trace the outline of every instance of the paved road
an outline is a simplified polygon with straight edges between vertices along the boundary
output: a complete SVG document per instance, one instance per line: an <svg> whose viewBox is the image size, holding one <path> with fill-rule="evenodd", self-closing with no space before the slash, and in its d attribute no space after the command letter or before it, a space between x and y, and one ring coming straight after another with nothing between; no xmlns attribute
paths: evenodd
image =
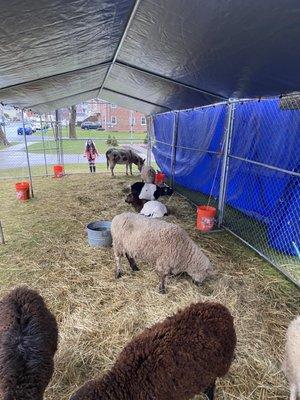
<svg viewBox="0 0 300 400"><path fill-rule="evenodd" d="M0 169L21 168L27 166L27 161L24 142L16 145L11 146L7 149L0 150ZM86 158L83 157L82 154L64 154L64 164L83 164L87 163ZM29 153L29 157L31 166L35 166L44 165L44 153ZM141 157L146 158L147 154L147 149L145 145L132 144L134 145L125 145L122 147L129 147L138 153ZM47 164L52 165L57 163L57 154L46 154ZM105 155L100 155L97 160L97 163L106 163L106 159ZM29 146L34 143L37 143L34 141L29 143Z"/></svg>

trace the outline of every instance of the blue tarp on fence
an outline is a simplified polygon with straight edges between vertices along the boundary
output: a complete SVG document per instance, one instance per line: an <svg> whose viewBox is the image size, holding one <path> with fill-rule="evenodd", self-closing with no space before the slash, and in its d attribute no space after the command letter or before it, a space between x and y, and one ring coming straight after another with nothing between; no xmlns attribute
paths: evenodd
<svg viewBox="0 0 300 400"><path fill-rule="evenodd" d="M300 248L300 178L268 167L233 158L238 157L288 171L300 172L300 110L282 108L279 99L236 103L234 113L234 125L230 150L229 170L226 197L226 203L247 215L265 223L268 229L269 242L272 247L291 255L297 255L294 244ZM227 105L223 104L197 109L180 111L178 118L178 131L174 182L189 189L217 197L219 193L222 158L224 143L224 135L227 116ZM154 116L154 124L156 139L168 144L155 143L154 154L159 167L170 177L171 172L171 163L174 117L175 113L171 112Z"/></svg>

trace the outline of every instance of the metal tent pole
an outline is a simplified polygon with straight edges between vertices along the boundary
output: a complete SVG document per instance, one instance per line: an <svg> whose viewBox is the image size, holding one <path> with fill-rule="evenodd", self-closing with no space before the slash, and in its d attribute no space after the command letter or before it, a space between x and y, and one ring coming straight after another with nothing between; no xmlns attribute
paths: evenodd
<svg viewBox="0 0 300 400"><path fill-rule="evenodd" d="M175 175L176 157L177 144L178 134L178 126L179 116L179 112L175 111L174 114L173 132L172 135L172 145L171 152L172 150L171 159L171 187L174 188Z"/></svg>
<svg viewBox="0 0 300 400"><path fill-rule="evenodd" d="M60 114L57 116L59 117L58 124L59 141L60 149L60 161L62 166L64 166L64 154L63 147L62 130L62 126L60 118ZM76 121L75 122L76 124Z"/></svg>
<svg viewBox="0 0 300 400"><path fill-rule="evenodd" d="M149 115L146 119L147 125L147 162L147 166L151 166L152 158L152 145L153 127L153 116Z"/></svg>
<svg viewBox="0 0 300 400"><path fill-rule="evenodd" d="M60 154L59 143L59 131L58 126L59 114L59 110L55 110L55 140L56 144L57 160L57 164L61 164Z"/></svg>
<svg viewBox="0 0 300 400"><path fill-rule="evenodd" d="M44 132L42 118L40 115L40 122L42 138L43 148L44 159L45 171L47 177L48 175L47 163L45 147Z"/></svg>
<svg viewBox="0 0 300 400"><path fill-rule="evenodd" d="M132 146L133 143L133 110L130 110L130 140Z"/></svg>
<svg viewBox="0 0 300 400"><path fill-rule="evenodd" d="M31 197L34 197L33 186L31 170L30 161L29 157L27 140L25 127L24 116L24 111L22 108L21 113L21 115L23 130L24 139L26 154L28 170L29 179L30 183L30 189Z"/></svg>
<svg viewBox="0 0 300 400"><path fill-rule="evenodd" d="M228 114L227 123L224 134L225 138L223 159L221 174L221 179L219 196L218 207L218 227L220 228L223 223L224 217L224 210L226 197L227 183L228 179L229 161L229 156L231 145L231 141L233 129L235 102L231 102L229 99L228 104Z"/></svg>

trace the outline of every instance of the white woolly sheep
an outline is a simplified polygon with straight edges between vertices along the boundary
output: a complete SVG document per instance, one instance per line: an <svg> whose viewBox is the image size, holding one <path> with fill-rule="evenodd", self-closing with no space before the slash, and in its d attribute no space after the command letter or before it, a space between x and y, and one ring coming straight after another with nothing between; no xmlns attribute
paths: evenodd
<svg viewBox="0 0 300 400"><path fill-rule="evenodd" d="M155 175L156 173L154 169L150 166L143 166L141 170L141 178L143 182L148 183L154 183L155 179Z"/></svg>
<svg viewBox="0 0 300 400"><path fill-rule="evenodd" d="M158 201L154 200L155 201L149 201L145 203L140 213L141 214L147 217L154 218L160 218L168 214L168 211L166 206L162 203Z"/></svg>
<svg viewBox="0 0 300 400"><path fill-rule="evenodd" d="M156 270L160 278L160 282L159 289L160 293L165 293L165 282L168 275L186 272L196 283L200 284L205 278L213 273L213 268L209 260L195 243L190 238L184 229L174 224L162 220L154 219L150 219L144 216L133 213L123 213L112 218L111 232L113 240L113 247L116 263L116 278L120 277L122 273L120 262L120 256L126 256L132 270L134 271L138 270L135 259L138 258L143 261L155 264Z"/></svg>
<svg viewBox="0 0 300 400"><path fill-rule="evenodd" d="M225 376L229 369L233 359L236 342L236 335L233 322L233 318L227 308L220 304L214 303L198 303L191 305L185 309L144 331L130 342L122 351L112 369L101 378L86 383L70 398L73 400L187 400L202 392L206 394L209 400L214 400L215 382L217 378Z"/></svg>
<svg viewBox="0 0 300 400"><path fill-rule="evenodd" d="M0 397L4 400L42 400L44 392L52 376L54 367L53 358L57 349L58 333L56 321L54 317L47 308L41 296L36 292L26 287L18 287L0 301Z"/></svg>
<svg viewBox="0 0 300 400"><path fill-rule="evenodd" d="M290 324L287 330L286 337L286 345L285 358L283 362L282 368L289 382L290 386L290 400L297 400L300 395L300 315L290 323Z"/></svg>

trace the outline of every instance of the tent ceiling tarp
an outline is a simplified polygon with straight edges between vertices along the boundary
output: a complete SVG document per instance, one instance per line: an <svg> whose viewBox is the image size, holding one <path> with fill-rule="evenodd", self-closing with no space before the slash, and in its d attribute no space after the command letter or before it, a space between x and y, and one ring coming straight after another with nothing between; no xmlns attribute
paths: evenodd
<svg viewBox="0 0 300 400"><path fill-rule="evenodd" d="M0 40L0 99L3 103L36 110L40 112L70 105L96 95L116 103L132 107L148 114L175 109L189 108L217 102L223 99L278 95L300 89L300 0L209 0L68 0L13 0L9 2L2 2Z"/></svg>

